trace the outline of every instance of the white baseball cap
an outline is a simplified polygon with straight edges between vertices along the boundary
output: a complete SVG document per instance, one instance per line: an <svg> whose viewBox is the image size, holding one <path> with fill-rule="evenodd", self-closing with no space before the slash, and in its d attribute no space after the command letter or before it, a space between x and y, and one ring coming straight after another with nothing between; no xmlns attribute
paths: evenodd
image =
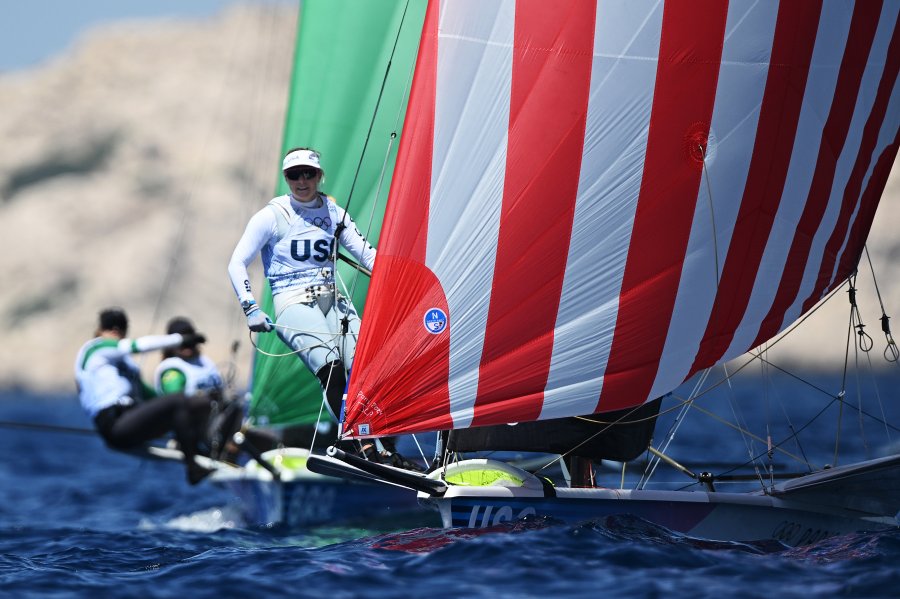
<svg viewBox="0 0 900 599"><path fill-rule="evenodd" d="M312 150L300 149L302 150L295 150L284 157L282 170L285 171L293 167L300 166L310 166L315 168L321 170L319 153Z"/></svg>

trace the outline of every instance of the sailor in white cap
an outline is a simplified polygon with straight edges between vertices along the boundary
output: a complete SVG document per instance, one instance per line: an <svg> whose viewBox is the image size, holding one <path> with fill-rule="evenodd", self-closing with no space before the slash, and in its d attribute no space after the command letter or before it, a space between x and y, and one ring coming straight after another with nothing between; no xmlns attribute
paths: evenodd
<svg viewBox="0 0 900 599"><path fill-rule="evenodd" d="M309 148L293 148L283 158L283 174L290 193L273 199L251 218L233 253L228 268L232 284L246 316L251 331L262 332L274 330L316 376L322 384L332 416L339 419L347 372L352 364L361 322L350 299L336 292L334 273L337 240L364 267L371 272L377 251L366 241L349 215L330 197L320 191L319 186L324 179L319 153ZM252 291L247 268L257 254L261 254L264 272L273 293L275 322L259 308Z"/></svg>

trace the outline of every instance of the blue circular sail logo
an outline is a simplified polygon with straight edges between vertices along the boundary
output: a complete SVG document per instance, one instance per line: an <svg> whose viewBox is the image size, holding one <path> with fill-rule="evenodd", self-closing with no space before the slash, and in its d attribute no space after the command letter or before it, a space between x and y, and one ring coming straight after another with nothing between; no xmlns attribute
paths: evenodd
<svg viewBox="0 0 900 599"><path fill-rule="evenodd" d="M444 311L438 308L432 308L427 310L424 316L423 322L426 329L430 334L439 334L444 331L447 325L447 317Z"/></svg>

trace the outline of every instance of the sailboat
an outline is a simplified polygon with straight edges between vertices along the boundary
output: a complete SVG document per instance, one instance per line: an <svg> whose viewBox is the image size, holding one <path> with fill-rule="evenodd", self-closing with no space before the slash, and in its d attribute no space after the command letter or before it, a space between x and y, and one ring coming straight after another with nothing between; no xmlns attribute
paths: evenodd
<svg viewBox="0 0 900 599"><path fill-rule="evenodd" d="M293 73L282 149L300 145L315 147L322 154L327 180L324 190L349 210L363 234L377 246L386 193L397 152L396 141L401 129L425 2L409 4L365 3L332 0L301 3ZM252 428L273 431L285 447L263 451L241 436L242 446L255 456L240 467L217 463L210 481L237 496L243 519L248 525L291 527L364 521L369 524L387 517L424 514L427 522L434 518L420 509L415 493L404 487L358 483L310 472L305 466L313 446L323 449L336 438L336 427L329 420L318 381L274 334L257 335L247 421ZM369 281L349 264L337 263L340 291L362 307ZM271 293L267 288L260 306L272 315ZM279 175L276 195L287 192L278 164L272 170ZM255 211L269 198L256 198Z"/></svg>
<svg viewBox="0 0 900 599"><path fill-rule="evenodd" d="M764 361L763 349L853 276L897 152L900 94L895 93L900 56L899 3L883 2L635 0L499 1L432 0L426 12L410 99L342 423L344 440L441 430L448 446L469 433L514 448L505 433L522 428L544 451L570 422L588 423L592 443L622 422L634 429L581 458L628 461L648 452L677 464L653 438L653 423L675 390L746 354ZM365 463L335 448L310 462L310 469L351 477L364 473L418 490L420 499L438 510L446 527L487 527L524 517L576 522L627 513L676 532L705 538L738 541L776 539L792 546L841 533L895 528L900 507L900 455L888 455L846 465L814 466L800 476L742 492L722 491L710 475L697 475L690 490L573 485L575 460L561 483L497 458L457 459L472 437L457 443L426 477ZM572 442L563 452L579 458L579 442ZM707 451L693 462L717 459Z"/></svg>

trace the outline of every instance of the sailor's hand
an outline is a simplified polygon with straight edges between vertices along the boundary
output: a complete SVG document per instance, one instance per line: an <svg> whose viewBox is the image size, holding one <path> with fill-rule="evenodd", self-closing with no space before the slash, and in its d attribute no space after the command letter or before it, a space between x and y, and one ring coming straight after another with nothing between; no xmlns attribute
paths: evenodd
<svg viewBox="0 0 900 599"><path fill-rule="evenodd" d="M182 339L181 348L189 348L194 347L199 344L205 343L206 339L204 335L200 334L190 333L182 333Z"/></svg>
<svg viewBox="0 0 900 599"><path fill-rule="evenodd" d="M265 332L272 331L274 328L273 322L268 315L257 307L247 312L247 322L250 330L254 332Z"/></svg>
<svg viewBox="0 0 900 599"><path fill-rule="evenodd" d="M272 321L267 314L260 309L254 300L250 299L241 303L242 308L247 318L248 326L252 332L267 332L273 330L274 326Z"/></svg>

